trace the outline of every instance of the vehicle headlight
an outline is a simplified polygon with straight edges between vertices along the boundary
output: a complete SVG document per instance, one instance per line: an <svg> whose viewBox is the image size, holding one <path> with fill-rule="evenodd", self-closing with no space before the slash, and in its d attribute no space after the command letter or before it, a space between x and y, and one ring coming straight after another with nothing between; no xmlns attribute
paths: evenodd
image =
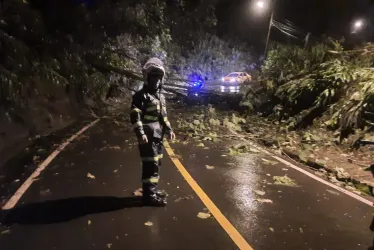
<svg viewBox="0 0 374 250"><path fill-rule="evenodd" d="M230 81L231 83L236 82L236 79L231 79Z"/></svg>
<svg viewBox="0 0 374 250"><path fill-rule="evenodd" d="M221 81L224 82L224 78L221 78Z"/></svg>

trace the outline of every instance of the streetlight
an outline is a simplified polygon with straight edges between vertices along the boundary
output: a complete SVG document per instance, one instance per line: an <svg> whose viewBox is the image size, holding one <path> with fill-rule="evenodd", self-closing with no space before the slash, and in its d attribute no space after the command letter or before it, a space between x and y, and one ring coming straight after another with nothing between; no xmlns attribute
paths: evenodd
<svg viewBox="0 0 374 250"><path fill-rule="evenodd" d="M260 9L264 9L265 8L265 4L264 1L258 1L256 4L256 6Z"/></svg>
<svg viewBox="0 0 374 250"><path fill-rule="evenodd" d="M275 5L277 0L269 0L269 5L271 5L274 7L271 7L271 14L270 18L268 31L265 48L265 58L266 58L268 47L271 30L272 24L273 24L274 8ZM258 0L255 5L257 9L262 10L264 9L266 5L264 0Z"/></svg>
<svg viewBox="0 0 374 250"><path fill-rule="evenodd" d="M357 20L354 24L355 29L361 29L363 26L363 21L361 20Z"/></svg>
<svg viewBox="0 0 374 250"><path fill-rule="evenodd" d="M359 20L355 20L353 23L353 28L352 33L354 34L363 29L365 25L364 21L360 19Z"/></svg>

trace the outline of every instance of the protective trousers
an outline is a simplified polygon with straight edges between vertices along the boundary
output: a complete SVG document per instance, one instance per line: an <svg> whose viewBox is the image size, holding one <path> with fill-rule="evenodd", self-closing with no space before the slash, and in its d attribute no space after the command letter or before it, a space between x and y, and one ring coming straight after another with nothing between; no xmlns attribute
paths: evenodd
<svg viewBox="0 0 374 250"><path fill-rule="evenodd" d="M142 180L143 196L150 196L156 193L159 180L159 170L161 166L161 160L163 157L163 144L161 139L148 138L151 140L147 143L139 144L139 149L142 162Z"/></svg>

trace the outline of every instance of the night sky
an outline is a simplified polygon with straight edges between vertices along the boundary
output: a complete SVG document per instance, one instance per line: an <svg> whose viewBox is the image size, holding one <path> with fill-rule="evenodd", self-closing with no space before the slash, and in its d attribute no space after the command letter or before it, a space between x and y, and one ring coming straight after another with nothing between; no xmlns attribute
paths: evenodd
<svg viewBox="0 0 374 250"><path fill-rule="evenodd" d="M287 19L299 27L306 33L311 32L313 37L316 39L324 34L338 38L344 37L349 40L360 38L370 42L374 40L374 0L278 0L275 8L274 19L283 23ZM211 0L215 2L217 10L216 12L219 22L219 34L228 36L237 37L253 46L258 50L262 49L265 42L270 15L270 10L262 14L254 12L252 6L254 0ZM270 39L284 42L297 43L302 44L303 40L297 40L290 38L275 29ZM351 34L352 28L352 21L358 18L364 19L367 25L361 34Z"/></svg>

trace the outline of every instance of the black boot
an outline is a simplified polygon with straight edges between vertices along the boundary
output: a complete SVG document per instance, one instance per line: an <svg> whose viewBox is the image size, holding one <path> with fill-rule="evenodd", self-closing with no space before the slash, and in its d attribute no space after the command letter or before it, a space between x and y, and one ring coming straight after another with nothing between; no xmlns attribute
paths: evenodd
<svg viewBox="0 0 374 250"><path fill-rule="evenodd" d="M142 201L143 199L143 204L147 206L153 206L160 207L165 206L167 205L167 201L165 197L163 198L157 195L157 194L154 194L150 195L143 195Z"/></svg>

